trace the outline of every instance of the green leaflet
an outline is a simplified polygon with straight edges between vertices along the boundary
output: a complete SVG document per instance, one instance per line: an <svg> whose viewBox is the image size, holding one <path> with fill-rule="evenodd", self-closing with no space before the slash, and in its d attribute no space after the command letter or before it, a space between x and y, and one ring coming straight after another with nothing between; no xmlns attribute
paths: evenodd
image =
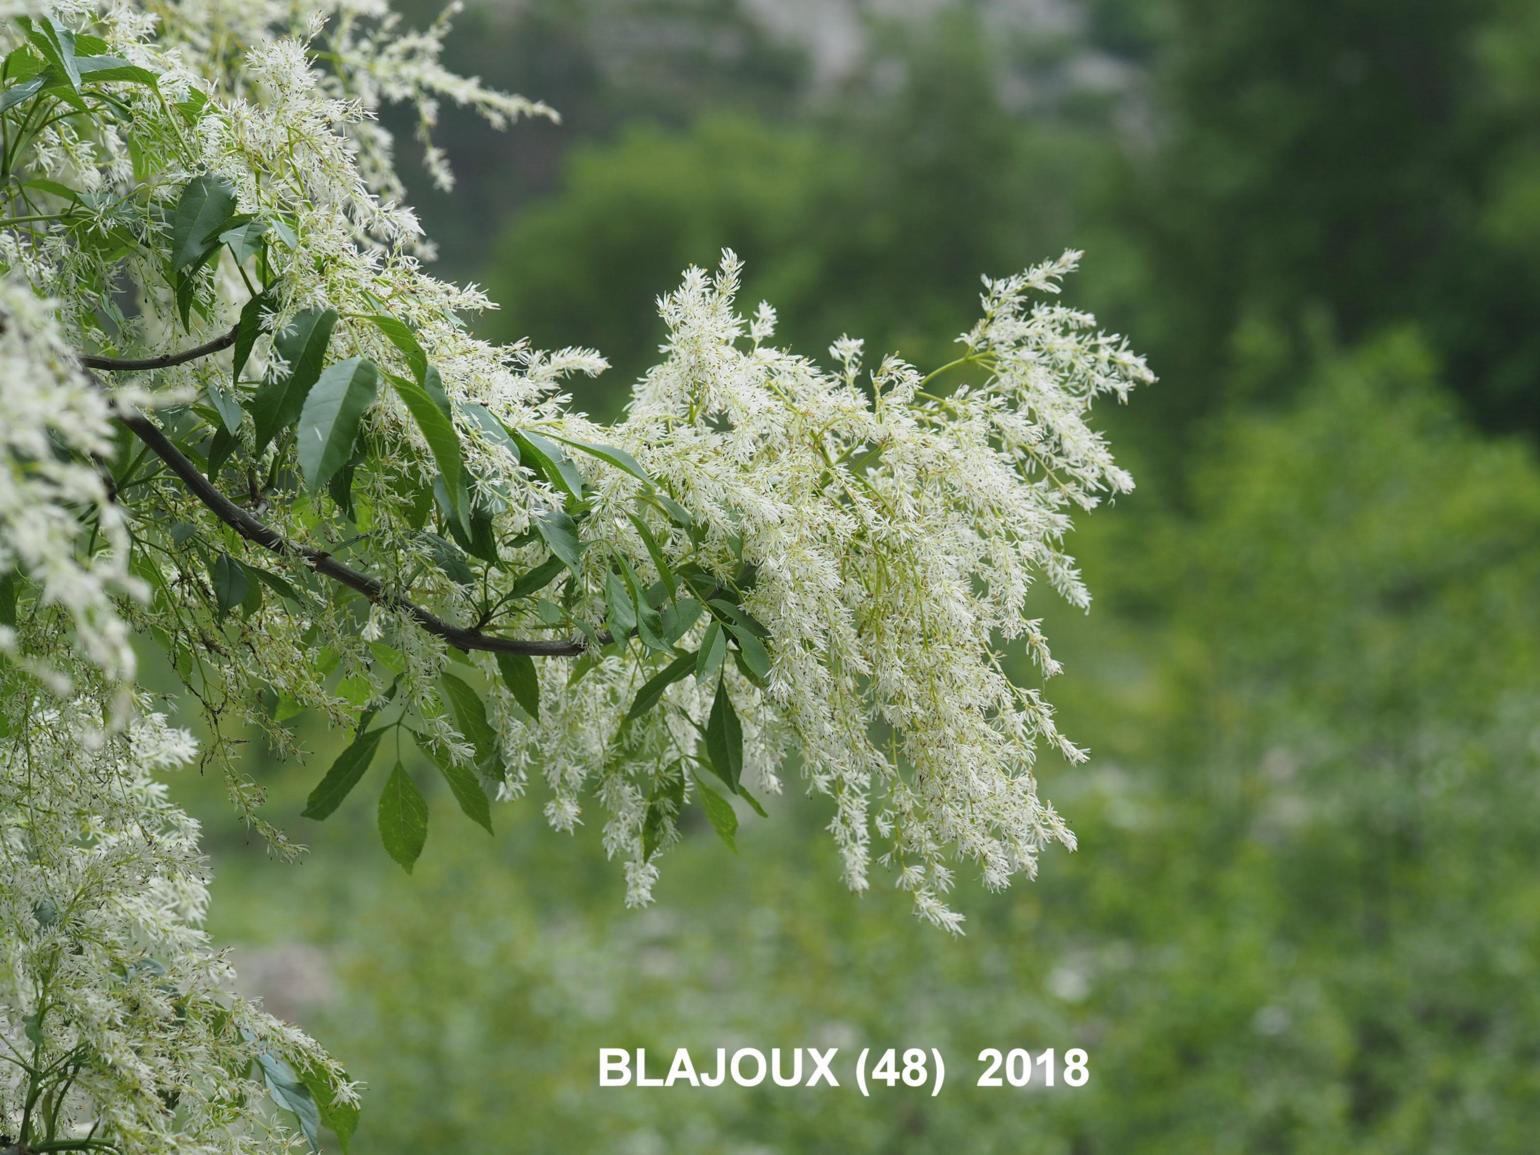
<svg viewBox="0 0 1540 1155"><path fill-rule="evenodd" d="M153 88L158 87L157 75L149 70L132 64L122 58L106 55L77 56L76 65L82 80L95 83L118 82L136 83Z"/></svg>
<svg viewBox="0 0 1540 1155"><path fill-rule="evenodd" d="M660 580L664 583L670 598L677 597L677 583L675 577L659 544L643 520L634 514L628 514L629 519L641 538L658 572Z"/></svg>
<svg viewBox="0 0 1540 1155"><path fill-rule="evenodd" d="M648 599L630 563L623 554L617 554L616 559L621 569L625 587L632 604L631 612L638 637L648 649L663 653L672 653L672 645L660 635L663 627L660 615Z"/></svg>
<svg viewBox="0 0 1540 1155"><path fill-rule="evenodd" d="M769 674L771 663L769 654L761 639L750 630L732 622L728 627L737 643L741 664L756 685L762 685Z"/></svg>
<svg viewBox="0 0 1540 1155"><path fill-rule="evenodd" d="M609 445L588 443L554 434L548 434L551 440L581 451L618 468L650 486L655 485L654 480L630 454L623 450ZM539 436L526 433L526 436L535 437Z"/></svg>
<svg viewBox="0 0 1540 1155"><path fill-rule="evenodd" d="M267 222L260 220L247 220L240 224L222 231L217 237L218 243L230 246L235 260L239 265L261 251L262 239L268 228Z"/></svg>
<svg viewBox="0 0 1540 1155"><path fill-rule="evenodd" d="M306 397L300 414L297 444L300 466L312 494L328 483L348 461L352 454L363 414L374 401L378 388L378 374L372 362L356 357L332 364L321 375Z"/></svg>
<svg viewBox="0 0 1540 1155"><path fill-rule="evenodd" d="M605 576L605 593L607 609L607 625L611 636L618 640L628 636L637 626L638 616L632 594L623 580L612 571Z"/></svg>
<svg viewBox="0 0 1540 1155"><path fill-rule="evenodd" d="M427 356L410 327L398 319L385 315L371 315L364 318L374 325L402 354L410 369L414 380L421 386L428 368Z"/></svg>
<svg viewBox="0 0 1540 1155"><path fill-rule="evenodd" d="M37 20L23 15L16 20L26 33L29 41L38 49L57 75L67 81L71 90L77 90L82 79L76 54L76 39L73 33L48 15Z"/></svg>
<svg viewBox="0 0 1540 1155"><path fill-rule="evenodd" d="M696 676L698 680L704 681L715 674L723 662L726 651L726 637L719 621L713 620L707 627L697 655Z"/></svg>
<svg viewBox="0 0 1540 1155"><path fill-rule="evenodd" d="M743 756L743 746L741 725L725 684L725 678L719 678L717 689L705 732L705 741L708 757L715 773L736 793L741 779Z"/></svg>
<svg viewBox="0 0 1540 1155"><path fill-rule="evenodd" d="M184 328L189 328L191 311L196 301L198 282L198 273L207 265L214 261L217 256L217 249L211 248L189 268L175 275L175 296L178 315ZM200 308L200 313L206 316L208 311Z"/></svg>
<svg viewBox="0 0 1540 1155"><path fill-rule="evenodd" d="M384 731L380 729L361 734L338 756L322 780L310 793L302 816L316 820L323 820L333 813L361 779L372 761Z"/></svg>
<svg viewBox="0 0 1540 1155"><path fill-rule="evenodd" d="M303 607L305 602L291 584L281 577L258 567L247 566L248 573L281 597L298 607Z"/></svg>
<svg viewBox="0 0 1540 1155"><path fill-rule="evenodd" d="M463 813L486 830L488 834L493 834L488 797L478 777L474 771L438 754L426 738L412 730L413 739L420 751L439 769Z"/></svg>
<svg viewBox="0 0 1540 1155"><path fill-rule="evenodd" d="M358 1125L360 1109L356 1103L346 1103L337 1099L330 1080L324 1071L314 1064L308 1064L299 1073L300 1079L315 1101L321 1123L335 1134L345 1155L348 1151L351 1139Z"/></svg>
<svg viewBox="0 0 1540 1155"><path fill-rule="evenodd" d="M462 413L476 422L491 440L500 444L507 449L516 462L523 459L517 442L509 433L507 429L485 406L472 402L461 402L459 408Z"/></svg>
<svg viewBox="0 0 1540 1155"><path fill-rule="evenodd" d="M557 556L548 559L516 580L509 589L509 596L516 599L528 597L542 590L566 568L564 562Z"/></svg>
<svg viewBox="0 0 1540 1155"><path fill-rule="evenodd" d="M272 306L272 297L265 291L250 298L243 307L239 316L233 353L233 381L239 384L240 377L261 330L262 313Z"/></svg>
<svg viewBox="0 0 1540 1155"><path fill-rule="evenodd" d="M5 90L0 96L0 114L35 95L43 89L45 82L45 77L38 76Z"/></svg>
<svg viewBox="0 0 1540 1155"><path fill-rule="evenodd" d="M443 386L441 377L436 367L428 364L423 374L421 386L445 416L452 419L453 413L451 403Z"/></svg>
<svg viewBox="0 0 1540 1155"><path fill-rule="evenodd" d="M237 399L223 387L211 379L205 386L205 393L210 403L221 419L223 430L233 437L239 433L244 414Z"/></svg>
<svg viewBox="0 0 1540 1155"><path fill-rule="evenodd" d="M235 211L237 194L225 178L210 173L193 178L184 188L172 218L172 271L177 274L189 266L199 265L220 244L219 235L226 227Z"/></svg>
<svg viewBox="0 0 1540 1155"><path fill-rule="evenodd" d="M379 832L386 852L410 874L424 847L427 833L428 805L416 784L401 763L397 761L380 797L377 816Z"/></svg>
<svg viewBox="0 0 1540 1155"><path fill-rule="evenodd" d="M725 844L736 853L737 849L735 838L739 823L736 813L730 802L718 794L697 776L696 782L704 810L713 828Z"/></svg>
<svg viewBox="0 0 1540 1155"><path fill-rule="evenodd" d="M456 515L456 502L451 500L444 478L440 476L433 480L432 497L446 520L448 531L460 547L469 554L497 566L500 561L493 521L493 511L487 507L470 501L464 492L459 499L461 508L468 509L468 516L462 519Z"/></svg>
<svg viewBox="0 0 1540 1155"><path fill-rule="evenodd" d="M540 535L555 556L571 569L577 570L584 544L579 537L576 522L564 510L552 509L536 515L535 524Z"/></svg>
<svg viewBox="0 0 1540 1155"><path fill-rule="evenodd" d="M464 554L457 546L438 535L427 531L421 531L417 537L427 546L438 568L452 580L463 587L470 587L475 579Z"/></svg>
<svg viewBox="0 0 1540 1155"><path fill-rule="evenodd" d="M221 613L228 613L245 602L249 594L250 583L244 565L227 553L221 552L211 567L210 575L217 605Z"/></svg>
<svg viewBox="0 0 1540 1155"><path fill-rule="evenodd" d="M703 611L701 604L693 598L685 597L669 606L662 611L660 618L663 640L670 645L674 645L692 629L701 616Z"/></svg>
<svg viewBox="0 0 1540 1155"><path fill-rule="evenodd" d="M737 792L737 796L743 799L758 816L762 818L768 818L768 813L754 795L741 785Z"/></svg>
<svg viewBox="0 0 1540 1155"><path fill-rule="evenodd" d="M490 772L498 763L498 743L496 735L489 722L480 695L468 684L456 676L446 672L441 675L440 680L446 702L460 731L475 748L478 762L485 771Z"/></svg>
<svg viewBox="0 0 1540 1155"><path fill-rule="evenodd" d="M555 443L538 434L526 431L509 430L520 450L522 461L535 467L553 486L567 494L574 501L581 501L584 484L581 472L570 461Z"/></svg>
<svg viewBox="0 0 1540 1155"><path fill-rule="evenodd" d="M469 503L463 476L463 460L458 435L450 418L426 390L407 380L390 374L389 380L417 424L442 475L452 518L468 531Z"/></svg>
<svg viewBox="0 0 1540 1155"><path fill-rule="evenodd" d="M496 659L502 679L520 706L531 718L538 720L540 687L538 674L531 656L522 654L498 653Z"/></svg>
<svg viewBox="0 0 1540 1155"><path fill-rule="evenodd" d="M686 676L696 664L696 657L692 653L677 658L642 686L627 715L626 721L630 722L642 716L654 707L661 699L668 686Z"/></svg>
<svg viewBox="0 0 1540 1155"><path fill-rule="evenodd" d="M322 310L307 310L294 318L286 328L274 337L274 350L289 367L284 376L263 385L247 404L255 424L256 450L259 454L284 429L298 420L309 392L320 376L331 334L339 316L330 308Z"/></svg>
<svg viewBox="0 0 1540 1155"><path fill-rule="evenodd" d="M320 1153L319 1137L320 1115L319 1108L307 1085L285 1060L264 1050L257 1055L257 1061L270 1096L277 1105L295 1116L313 1152Z"/></svg>

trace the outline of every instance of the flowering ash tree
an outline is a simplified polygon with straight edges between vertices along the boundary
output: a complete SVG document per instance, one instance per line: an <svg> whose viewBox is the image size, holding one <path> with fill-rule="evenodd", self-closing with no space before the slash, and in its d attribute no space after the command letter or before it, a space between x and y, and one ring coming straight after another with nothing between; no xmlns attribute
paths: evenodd
<svg viewBox="0 0 1540 1155"><path fill-rule="evenodd" d="M385 849L409 871L425 844L429 807L399 752L414 745L443 776L465 816L491 830L491 802L536 792L558 831L596 811L633 903L644 903L685 810L698 806L727 842L793 756L810 790L828 798L848 885L864 889L873 857L930 921L958 929L944 897L960 858L999 888L1073 835L1034 788L1034 754L1044 743L1077 760L1038 690L1007 677L1002 648L1020 638L1044 678L1058 670L1025 603L1039 576L1077 606L1088 597L1062 544L1072 513L1132 486L1086 421L1094 399L1152 380L1140 358L1054 297L1076 254L984 287L983 313L953 362L927 374L893 356L867 370L859 340L836 341L827 367L774 346L774 311L738 312L739 261L729 252L713 274L695 268L659 304L670 337L618 424L602 428L568 407L563 380L605 368L597 352L484 344L461 319L489 302L422 271L429 248L393 174L392 143L373 118L383 101L414 104L434 175L450 180L428 137L441 99L473 106L497 125L550 110L448 74L438 62L443 26L404 32L379 0L6 0L0 73L0 921L0 1148L22 1151L268 1151L352 1134L357 1097L345 1074L311 1040L229 993L229 967L199 929L208 897L195 823L167 801L161 773L200 759L225 773L236 808L280 850L293 850L238 767L231 743L254 730L287 759L304 760L283 720L309 710L352 739L310 794L306 817L322 820L369 784ZM163 651L203 716L203 750L136 681L136 638Z"/></svg>

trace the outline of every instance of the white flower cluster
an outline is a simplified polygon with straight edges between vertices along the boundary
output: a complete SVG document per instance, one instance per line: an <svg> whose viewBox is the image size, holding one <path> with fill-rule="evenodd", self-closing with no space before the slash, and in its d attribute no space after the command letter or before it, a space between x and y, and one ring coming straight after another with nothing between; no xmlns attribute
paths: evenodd
<svg viewBox="0 0 1540 1155"><path fill-rule="evenodd" d="M255 1066L263 1071L280 1102L285 1080L307 1080L323 1090L329 1111L350 1110L356 1094L341 1072L310 1039L228 992L233 975L199 928L208 900L195 822L170 803L154 775L187 762L195 752L191 736L147 711L125 732L105 734L94 703L12 693L0 714L0 853L4 861L0 914L0 1133L24 1137L26 1150L88 1150L94 1145L122 1152L245 1152L289 1150L302 1141L280 1115L262 1108L262 1096L247 1074Z"/></svg>
<svg viewBox="0 0 1540 1155"><path fill-rule="evenodd" d="M851 887L865 888L872 831L887 841L881 853L926 918L955 930L960 919L942 903L955 853L978 861L991 887L1034 870L1038 851L1054 840L1073 847L1073 838L1053 809L1039 800L1031 770L1040 740L1076 761L1082 756L1057 730L1044 699L1007 677L997 643L1023 635L1045 676L1059 671L1025 605L1034 573L1042 573L1076 605L1089 600L1062 545L1069 504L1087 509L1132 485L1085 422L1094 399L1152 379L1122 341L1096 332L1089 317L1031 298L1055 293L1078 254L987 287L984 321L963 339L966 353L950 370L981 372L984 383L937 394L914 368L892 357L861 381L859 343L844 339L830 351L842 369L833 373L768 345L775 319L767 305L749 322L733 310L740 267L730 252L714 280L696 269L662 307L672 333L665 361L642 382L621 435L722 540L712 543L722 557L730 533L758 574L748 606L769 631L775 660L766 691L735 682L735 692L754 704L754 762L761 784L775 791L782 748L796 748L810 782L836 801L835 832Z"/></svg>
<svg viewBox="0 0 1540 1155"><path fill-rule="evenodd" d="M136 664L127 628L114 603L114 595L139 595L140 583L128 574L130 551L126 523L92 461L112 453L111 425L107 396L87 381L54 318L54 302L39 299L26 285L0 278L0 380L6 381L0 433L0 578L19 569L39 585L41 603L67 611L82 649L112 678L131 678ZM0 623L0 652L27 664L35 675L46 677L62 693L70 690L61 670L49 666L41 649L19 646L19 626Z"/></svg>

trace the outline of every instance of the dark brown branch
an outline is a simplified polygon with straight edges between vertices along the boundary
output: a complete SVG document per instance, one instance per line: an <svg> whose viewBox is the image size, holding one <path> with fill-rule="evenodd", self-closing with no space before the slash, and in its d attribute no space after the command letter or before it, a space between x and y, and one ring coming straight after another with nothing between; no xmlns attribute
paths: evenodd
<svg viewBox="0 0 1540 1155"><path fill-rule="evenodd" d="M202 358L224 350L234 345L238 334L238 327L234 327L226 333L202 345L185 350L142 359L122 359L94 356L81 356L80 361L85 368L112 371L147 371L167 368Z"/></svg>
<svg viewBox="0 0 1540 1155"><path fill-rule="evenodd" d="M425 630L461 650L541 656L573 656L583 653L589 644L584 640L531 640L500 637L449 623L382 585L379 581L346 565L324 551L291 542L219 491L147 416L131 408L116 405L114 415L172 470L203 504L244 539L281 556L299 557L317 572L352 589L374 602L408 617ZM601 644L607 643L608 634L599 634ZM195 359L183 353L181 360Z"/></svg>

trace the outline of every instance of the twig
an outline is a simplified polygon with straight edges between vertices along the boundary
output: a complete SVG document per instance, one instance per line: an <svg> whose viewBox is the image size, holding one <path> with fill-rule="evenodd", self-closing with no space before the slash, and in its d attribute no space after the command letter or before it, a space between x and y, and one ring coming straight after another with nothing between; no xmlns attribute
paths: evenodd
<svg viewBox="0 0 1540 1155"><path fill-rule="evenodd" d="M425 630L461 650L541 656L576 656L586 651L589 643L583 638L563 641L499 637L447 622L403 596L387 589L381 582L338 561L326 551L292 542L220 492L192 461L180 452L157 425L136 409L114 403L114 416L174 472L200 502L244 539L280 556L299 557L317 572L363 595L368 600L408 617ZM235 340L233 332L194 349L150 359L128 361L83 357L82 364L88 367L122 370L161 368L190 361L228 347ZM606 632L596 636L601 646L612 640Z"/></svg>
<svg viewBox="0 0 1540 1155"><path fill-rule="evenodd" d="M84 368L111 371L146 371L167 368L202 358L224 350L234 345L238 334L238 326L202 345L185 350L142 359L123 359L84 355L79 359Z"/></svg>

